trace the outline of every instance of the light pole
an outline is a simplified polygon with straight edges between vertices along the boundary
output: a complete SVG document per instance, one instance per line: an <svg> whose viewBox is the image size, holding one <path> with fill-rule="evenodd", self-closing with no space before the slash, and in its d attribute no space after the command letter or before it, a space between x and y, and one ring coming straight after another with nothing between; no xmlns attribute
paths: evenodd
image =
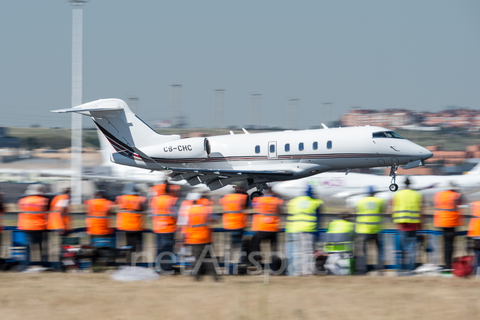
<svg viewBox="0 0 480 320"><path fill-rule="evenodd" d="M180 102L181 96L181 85L179 84L175 84L171 85L170 95L171 113L171 126L174 128L181 127L182 123L181 114L181 106Z"/></svg>
<svg viewBox="0 0 480 320"><path fill-rule="evenodd" d="M288 108L288 129L297 130L298 128L298 109L299 99L289 99Z"/></svg>
<svg viewBox="0 0 480 320"><path fill-rule="evenodd" d="M261 94L255 93L251 95L251 102L250 115L251 119L250 122L252 126L252 128L256 129L260 129L261 119L261 108L260 104L261 100Z"/></svg>
<svg viewBox="0 0 480 320"><path fill-rule="evenodd" d="M324 102L326 103L322 103L323 111L322 119L324 123L328 126L332 125L331 124L331 107L333 103L331 102Z"/></svg>
<svg viewBox="0 0 480 320"><path fill-rule="evenodd" d="M213 128L218 129L224 128L223 127L223 122L224 100L224 89L217 89L215 90L214 91L214 96L213 117Z"/></svg>
<svg viewBox="0 0 480 320"><path fill-rule="evenodd" d="M82 65L83 19L83 4L87 1L83 0L69 0L73 7L72 14L72 108L82 104L82 94L83 90L82 79ZM82 203L82 115L76 113L72 113L72 133L71 138L72 142L71 159L71 168L72 172L71 183L71 204L78 205Z"/></svg>

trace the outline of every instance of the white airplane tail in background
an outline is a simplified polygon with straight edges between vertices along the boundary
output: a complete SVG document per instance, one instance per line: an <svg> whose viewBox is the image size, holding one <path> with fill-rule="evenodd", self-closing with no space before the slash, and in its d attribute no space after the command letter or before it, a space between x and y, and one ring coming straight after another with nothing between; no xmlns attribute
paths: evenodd
<svg viewBox="0 0 480 320"><path fill-rule="evenodd" d="M136 149L141 149L149 146L161 144L170 141L180 139L180 135L162 135L157 133L133 113L125 102L119 99L101 99L92 102L86 103L70 109L62 109L53 111L60 113L74 112L90 116L99 129L113 146L117 152L126 152L134 153Z"/></svg>
<svg viewBox="0 0 480 320"><path fill-rule="evenodd" d="M478 164L474 166L471 170L466 173L468 174L473 174L480 175L480 161Z"/></svg>
<svg viewBox="0 0 480 320"><path fill-rule="evenodd" d="M116 152L112 144L109 143L109 142L103 133L97 127L97 133L99 141L100 148L102 159L102 166L109 166L112 164L110 158L112 153Z"/></svg>

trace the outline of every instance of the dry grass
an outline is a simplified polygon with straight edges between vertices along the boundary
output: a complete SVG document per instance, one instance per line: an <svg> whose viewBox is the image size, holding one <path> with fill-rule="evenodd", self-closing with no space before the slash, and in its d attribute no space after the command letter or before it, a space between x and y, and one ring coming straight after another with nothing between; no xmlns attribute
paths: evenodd
<svg viewBox="0 0 480 320"><path fill-rule="evenodd" d="M221 283L215 283L209 278L197 283L187 276L166 276L156 281L127 283L110 280L108 274L60 274L56 273L30 274L2 273L0 277L0 307L2 319L188 319L388 319L474 319L478 317L480 287L475 279L450 279L434 277L310 277L306 278L270 277L270 284L263 284L263 277L249 276L225 277Z"/></svg>

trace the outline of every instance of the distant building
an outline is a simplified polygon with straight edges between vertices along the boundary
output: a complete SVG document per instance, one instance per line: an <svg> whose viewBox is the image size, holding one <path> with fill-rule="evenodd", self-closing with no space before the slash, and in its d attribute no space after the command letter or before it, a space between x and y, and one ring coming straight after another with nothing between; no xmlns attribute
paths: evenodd
<svg viewBox="0 0 480 320"><path fill-rule="evenodd" d="M401 109L388 109L382 110L360 109L353 109L349 111L341 117L341 126L363 126L365 125L379 126L393 129L412 126L456 128L466 128L470 130L480 130L480 111L471 109L459 108L450 108L439 112L426 112L420 113L409 110Z"/></svg>
<svg viewBox="0 0 480 320"><path fill-rule="evenodd" d="M367 125L385 127L395 129L407 125L413 124L416 117L413 111L402 109L389 109L380 111L367 109L352 109L341 117L341 122L342 126L362 126Z"/></svg>

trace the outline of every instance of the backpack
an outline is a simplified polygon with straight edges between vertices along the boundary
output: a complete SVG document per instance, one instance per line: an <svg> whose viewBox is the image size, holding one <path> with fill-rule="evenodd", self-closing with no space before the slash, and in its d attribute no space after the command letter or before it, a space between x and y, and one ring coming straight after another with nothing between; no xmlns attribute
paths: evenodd
<svg viewBox="0 0 480 320"><path fill-rule="evenodd" d="M458 277L465 277L470 275L473 273L475 257L473 256L462 256L464 257L455 258L453 259L452 266L453 270L453 274Z"/></svg>

